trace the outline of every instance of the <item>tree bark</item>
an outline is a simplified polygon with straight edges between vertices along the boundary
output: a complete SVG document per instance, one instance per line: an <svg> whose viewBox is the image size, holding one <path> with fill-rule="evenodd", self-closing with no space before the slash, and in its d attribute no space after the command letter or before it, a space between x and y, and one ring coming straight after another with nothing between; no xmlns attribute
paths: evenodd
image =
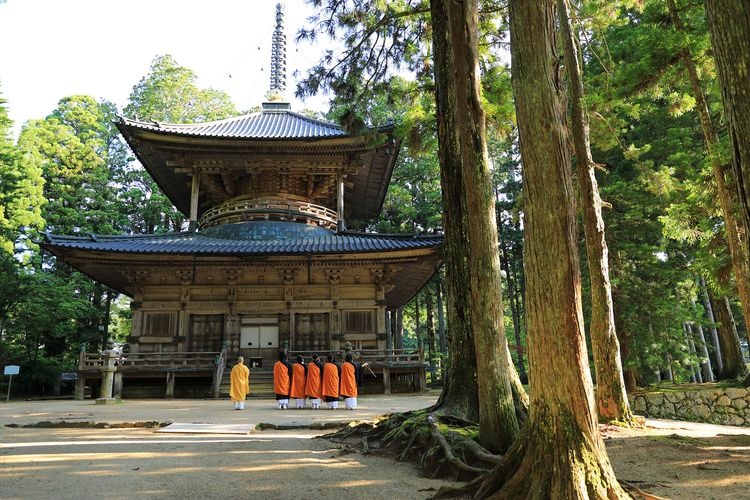
<svg viewBox="0 0 750 500"><path fill-rule="evenodd" d="M397 308L395 312L396 319L394 332L395 342L395 349L403 349L403 306Z"/></svg>
<svg viewBox="0 0 750 500"><path fill-rule="evenodd" d="M697 334L697 338L699 342L699 349L702 360L701 365L701 369L704 382L713 382L714 380L713 371L708 349L703 328L700 324L695 324L695 331Z"/></svg>
<svg viewBox="0 0 750 500"><path fill-rule="evenodd" d="M750 78L750 2L735 0L705 0L708 24L729 133L732 156L732 168L727 168L725 162L719 161L722 171L714 174L718 184L723 184L725 193L719 191L735 273L746 326L750 324L750 86L748 82ZM712 159L719 154L708 149ZM733 228L736 235L729 234Z"/></svg>
<svg viewBox="0 0 750 500"><path fill-rule="evenodd" d="M689 324L685 322L683 325L683 332L685 337L687 350L693 357L697 357L697 354L692 334L692 331ZM701 372L699 368L695 365L691 363L690 369L691 371L691 381L695 383L703 383Z"/></svg>
<svg viewBox="0 0 750 500"><path fill-rule="evenodd" d="M747 377L748 373L741 349L734 319L731 310L729 300L725 297L716 298L709 289L709 295L712 307L717 323L717 328L723 363L722 370L719 374L718 380L739 378L740 377Z"/></svg>
<svg viewBox="0 0 750 500"><path fill-rule="evenodd" d="M516 352L519 377L522 382L528 380L524 363L523 348L521 340L521 321L517 299L517 287L511 270L509 256L503 236L502 223L498 215L498 221L501 255L501 265L506 275L508 295L514 330L514 337L516 345Z"/></svg>
<svg viewBox="0 0 750 500"><path fill-rule="evenodd" d="M602 205L595 173L595 164L591 155L588 118L584 103L584 90L581 69L578 62L577 40L573 33L568 13L567 0L558 0L559 22L564 40L566 67L570 82L572 125L578 183L582 201L582 210L591 289L591 308L590 331L596 377L596 400L599 419L605 421L618 421L629 423L634 421L625 389L619 343L616 332L609 272L609 262L604 223L601 211Z"/></svg>
<svg viewBox="0 0 750 500"><path fill-rule="evenodd" d="M709 328L714 349L714 359L715 361L714 366L717 375L722 372L723 368L721 349L716 326L716 323L704 278L701 276L699 280L700 293L706 315L709 321Z"/></svg>
<svg viewBox="0 0 750 500"><path fill-rule="evenodd" d="M429 366L433 369L431 377L434 377L435 371L434 372L435 364L435 351L436 345L435 338L434 315L434 306L432 289L432 285L426 289L425 299L427 335L427 351Z"/></svg>
<svg viewBox="0 0 750 500"><path fill-rule="evenodd" d="M526 303L529 370L531 391L528 420L520 438L483 482L476 496L482 498L627 498L612 470L598 428L583 328L580 275L572 182L568 150L564 93L560 80L555 29L555 0L509 0L513 91L520 132L523 167Z"/></svg>
<svg viewBox="0 0 750 500"><path fill-rule="evenodd" d="M433 33L439 153L444 200L444 222L446 230L446 246L455 245L446 255L446 272L449 283L456 278L457 262L447 263L448 259L457 259L464 262L461 280L468 286L460 290L450 289L468 296L469 304L467 311L476 357L479 412L479 443L494 452L505 451L517 437L519 431L513 394L514 381L517 391L521 385L513 366L504 332L499 259L492 184L486 145L485 119L480 96L480 74L478 48L478 7L475 1L430 0ZM459 239L448 242L454 230L450 225L462 225ZM446 191L455 189L457 182L460 188L457 198L445 195Z"/></svg>
<svg viewBox="0 0 750 500"><path fill-rule="evenodd" d="M445 310L443 302L443 290L442 279L438 281L437 288L437 297L438 319L438 331L440 351L443 354L447 353L447 346L445 318Z"/></svg>

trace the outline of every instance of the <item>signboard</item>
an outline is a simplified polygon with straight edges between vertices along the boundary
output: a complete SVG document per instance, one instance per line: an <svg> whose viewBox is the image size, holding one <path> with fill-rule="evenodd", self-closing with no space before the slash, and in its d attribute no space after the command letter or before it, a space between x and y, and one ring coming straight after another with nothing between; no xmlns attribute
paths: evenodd
<svg viewBox="0 0 750 500"><path fill-rule="evenodd" d="M4 375L18 375L20 371L20 367L17 365L6 365L4 369Z"/></svg>

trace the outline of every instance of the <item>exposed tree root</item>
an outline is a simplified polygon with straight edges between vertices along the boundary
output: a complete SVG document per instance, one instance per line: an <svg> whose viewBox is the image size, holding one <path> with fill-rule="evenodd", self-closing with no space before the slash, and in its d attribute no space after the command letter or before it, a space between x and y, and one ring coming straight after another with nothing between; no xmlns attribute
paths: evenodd
<svg viewBox="0 0 750 500"><path fill-rule="evenodd" d="M386 452L396 456L398 460L413 460L418 463L422 474L429 477L447 477L459 481L470 481L485 474L501 460L500 456L492 454L474 440L477 434L477 424L452 416L439 415L422 410L391 415L375 423L362 423L349 426L335 433L320 437L342 443L347 447L362 446L362 453L371 453Z"/></svg>

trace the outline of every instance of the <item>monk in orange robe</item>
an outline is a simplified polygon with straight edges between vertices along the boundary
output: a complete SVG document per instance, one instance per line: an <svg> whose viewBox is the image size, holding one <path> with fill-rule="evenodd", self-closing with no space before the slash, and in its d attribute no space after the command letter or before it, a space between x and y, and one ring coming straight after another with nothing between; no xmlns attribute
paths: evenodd
<svg viewBox="0 0 750 500"><path fill-rule="evenodd" d="M312 409L319 409L320 407L322 395L322 386L323 368L320 362L317 354L312 354L312 362L307 365L307 371L305 393L307 397L311 398Z"/></svg>
<svg viewBox="0 0 750 500"><path fill-rule="evenodd" d="M278 360L274 365L273 371L274 379L274 391L276 396L276 400L278 405L278 409L287 409L289 400L292 372L292 368L286 359L287 357L284 351L279 352Z"/></svg>
<svg viewBox="0 0 750 500"><path fill-rule="evenodd" d="M335 357L329 353L326 357L327 361L323 368L323 383L322 394L330 409L335 409L338 407L339 395L340 368L335 362Z"/></svg>
<svg viewBox="0 0 750 500"><path fill-rule="evenodd" d="M231 399L234 403L234 410L240 410L244 409L246 395L249 394L249 368L244 365L244 360L242 356L237 358L237 362L230 372L230 389L229 394Z"/></svg>
<svg viewBox="0 0 750 500"><path fill-rule="evenodd" d="M347 353L345 357L345 362L342 364L341 369L340 394L345 400L345 406L347 410L354 410L357 405L357 398L358 392L357 387L361 380L361 370L353 362L353 357L351 353Z"/></svg>
<svg viewBox="0 0 750 500"><path fill-rule="evenodd" d="M290 393L291 397L295 399L296 407L297 409L301 409L305 407L305 388L306 384L307 368L304 362L303 356L298 355L295 363L292 364L291 392Z"/></svg>

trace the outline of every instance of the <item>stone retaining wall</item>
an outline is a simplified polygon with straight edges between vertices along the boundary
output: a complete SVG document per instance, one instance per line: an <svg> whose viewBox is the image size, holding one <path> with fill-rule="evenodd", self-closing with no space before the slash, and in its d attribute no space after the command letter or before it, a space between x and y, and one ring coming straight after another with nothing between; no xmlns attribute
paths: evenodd
<svg viewBox="0 0 750 500"><path fill-rule="evenodd" d="M634 393L630 395L632 409L635 413L651 417L740 426L750 426L750 390L743 388L712 388L714 389Z"/></svg>

